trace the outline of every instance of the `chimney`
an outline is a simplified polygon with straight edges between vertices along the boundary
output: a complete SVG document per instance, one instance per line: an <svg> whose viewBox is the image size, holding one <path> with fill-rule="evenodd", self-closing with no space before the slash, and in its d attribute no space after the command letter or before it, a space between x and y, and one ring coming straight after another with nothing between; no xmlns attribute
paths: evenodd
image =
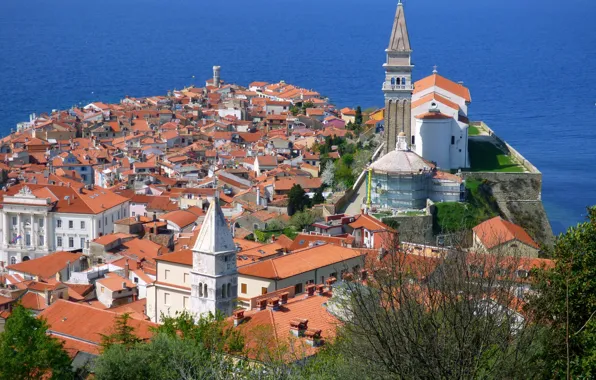
<svg viewBox="0 0 596 380"><path fill-rule="evenodd" d="M283 306L283 304L287 304L289 296L289 293L287 292L285 292L280 295L280 302Z"/></svg>
<svg viewBox="0 0 596 380"><path fill-rule="evenodd" d="M314 294L316 287L314 284L311 284L306 286L307 297L311 297L315 295Z"/></svg>
<svg viewBox="0 0 596 380"><path fill-rule="evenodd" d="M279 302L280 302L279 298L275 297L274 297L267 300L267 309L273 311L278 311L279 309Z"/></svg>
<svg viewBox="0 0 596 380"><path fill-rule="evenodd" d="M244 320L244 310L235 310L233 313L234 328L240 325Z"/></svg>
<svg viewBox="0 0 596 380"><path fill-rule="evenodd" d="M304 319L296 318L290 321L290 333L296 337L300 337L303 336L307 329L308 325L308 319Z"/></svg>
<svg viewBox="0 0 596 380"><path fill-rule="evenodd" d="M139 215L136 216L136 221L139 222L141 221L141 216Z"/></svg>
<svg viewBox="0 0 596 380"><path fill-rule="evenodd" d="M320 284L316 286L316 292L318 296L320 296L324 295L325 291L324 290L324 285L322 284Z"/></svg>
<svg viewBox="0 0 596 380"><path fill-rule="evenodd" d="M263 311L261 310L265 310L267 304L267 300L266 299L262 299L257 301L257 309Z"/></svg>
<svg viewBox="0 0 596 380"><path fill-rule="evenodd" d="M125 262L124 271L124 278L129 279L129 267L128 258Z"/></svg>
<svg viewBox="0 0 596 380"><path fill-rule="evenodd" d="M127 289L126 282L123 281L122 284L122 289Z"/></svg>
<svg viewBox="0 0 596 380"><path fill-rule="evenodd" d="M314 347L320 346L321 342L321 336L322 330L318 329L309 329L303 334L305 335L307 344Z"/></svg>
<svg viewBox="0 0 596 380"><path fill-rule="evenodd" d="M51 302L51 297L49 289L45 289L44 292L46 306L50 306Z"/></svg>

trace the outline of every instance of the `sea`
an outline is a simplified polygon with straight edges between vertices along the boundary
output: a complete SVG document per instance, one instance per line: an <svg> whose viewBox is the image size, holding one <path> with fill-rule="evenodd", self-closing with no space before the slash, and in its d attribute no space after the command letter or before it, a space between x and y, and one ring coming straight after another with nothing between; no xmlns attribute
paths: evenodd
<svg viewBox="0 0 596 380"><path fill-rule="evenodd" d="M29 115L96 101L117 102L126 95L139 96L157 95L192 84L201 85L212 76L212 66L221 65L223 81L246 85L253 81L286 82L317 90L339 106L383 107L382 83L384 62L397 0L98 0L0 0L0 135L8 135L18 122L28 120ZM543 200L555 234L586 219L586 207L596 202L596 142L596 2L592 0L404 0L415 66L415 80L430 75L435 64L440 74L455 81L462 81L472 91L471 120L483 120L543 172Z"/></svg>

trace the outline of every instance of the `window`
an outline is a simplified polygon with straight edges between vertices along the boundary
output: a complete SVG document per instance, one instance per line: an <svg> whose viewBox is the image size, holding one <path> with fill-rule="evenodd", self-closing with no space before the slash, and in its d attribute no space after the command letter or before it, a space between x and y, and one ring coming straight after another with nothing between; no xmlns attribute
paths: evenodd
<svg viewBox="0 0 596 380"><path fill-rule="evenodd" d="M223 284L221 290L221 292L222 298L226 298L226 284Z"/></svg>
<svg viewBox="0 0 596 380"><path fill-rule="evenodd" d="M165 272L165 276L164 276L165 278L163 279L167 280L169 276L170 272L171 271L166 269Z"/></svg>
<svg viewBox="0 0 596 380"><path fill-rule="evenodd" d="M241 285L241 293L243 294L247 294L247 284L243 283Z"/></svg>
<svg viewBox="0 0 596 380"><path fill-rule="evenodd" d="M411 139L411 144L414 145L415 145L415 136L412 136Z"/></svg>
<svg viewBox="0 0 596 380"><path fill-rule="evenodd" d="M39 245L42 246L44 245L44 235L40 235L39 238Z"/></svg>
<svg viewBox="0 0 596 380"><path fill-rule="evenodd" d="M80 223L80 227L81 229L85 229L85 221L81 221Z"/></svg>
<svg viewBox="0 0 596 380"><path fill-rule="evenodd" d="M391 78L391 84L394 85L395 85L395 78Z"/></svg>
<svg viewBox="0 0 596 380"><path fill-rule="evenodd" d="M263 295L267 294L268 290L267 292L267 287L262 287L261 294Z"/></svg>
<svg viewBox="0 0 596 380"><path fill-rule="evenodd" d="M74 227L74 222L71 220L70 219L68 223L69 229L73 229Z"/></svg>
<svg viewBox="0 0 596 380"><path fill-rule="evenodd" d="M165 305L169 305L170 298L170 294L168 293L164 293L164 303Z"/></svg>
<svg viewBox="0 0 596 380"><path fill-rule="evenodd" d="M228 297L233 297L233 295L231 293L231 285L229 282L227 285L227 293Z"/></svg>
<svg viewBox="0 0 596 380"><path fill-rule="evenodd" d="M12 218L12 225L15 226L17 225L17 218L18 217L14 216Z"/></svg>
<svg viewBox="0 0 596 380"><path fill-rule="evenodd" d="M40 228L43 228L44 226L44 220L45 219L41 218L38 220L38 224Z"/></svg>
<svg viewBox="0 0 596 380"><path fill-rule="evenodd" d="M98 220L98 228L101 228L102 224L102 221L100 220Z"/></svg>
<svg viewBox="0 0 596 380"><path fill-rule="evenodd" d="M132 215L134 218L136 215L136 214L133 210Z"/></svg>
<svg viewBox="0 0 596 380"><path fill-rule="evenodd" d="M139 278L138 277L134 277L134 279L133 280L135 284L138 284L139 282Z"/></svg>
<svg viewBox="0 0 596 380"><path fill-rule="evenodd" d="M120 211L118 211L117 214L117 219L120 219Z"/></svg>
<svg viewBox="0 0 596 380"><path fill-rule="evenodd" d="M83 248L85 247L86 239L84 238L80 238L80 247Z"/></svg>
<svg viewBox="0 0 596 380"><path fill-rule="evenodd" d="M30 234L26 234L25 237L25 241L27 246L30 246L31 244L31 236Z"/></svg>
<svg viewBox="0 0 596 380"><path fill-rule="evenodd" d="M87 180L87 175L83 174L82 173L81 178L85 183Z"/></svg>
<svg viewBox="0 0 596 380"><path fill-rule="evenodd" d="M201 283L199 283L198 287L199 297L203 297L203 284Z"/></svg>
<svg viewBox="0 0 596 380"><path fill-rule="evenodd" d="M303 284L301 283L299 283L295 285L295 294L299 294L303 292Z"/></svg>
<svg viewBox="0 0 596 380"><path fill-rule="evenodd" d="M184 282L185 284L188 283L188 273L184 273Z"/></svg>
<svg viewBox="0 0 596 380"><path fill-rule="evenodd" d="M455 136L452 136L451 139L451 144L454 145L455 143Z"/></svg>
<svg viewBox="0 0 596 380"><path fill-rule="evenodd" d="M204 297L208 298L208 288L207 284L204 284L204 292L203 290Z"/></svg>
<svg viewBox="0 0 596 380"><path fill-rule="evenodd" d="M58 247L62 247L62 237L57 237L57 245Z"/></svg>
<svg viewBox="0 0 596 380"><path fill-rule="evenodd" d="M69 237L69 248L73 248L74 246L74 239L73 237Z"/></svg>
<svg viewBox="0 0 596 380"><path fill-rule="evenodd" d="M61 228L62 226L62 222L59 218L56 223L57 223L57 228Z"/></svg>
<svg viewBox="0 0 596 380"><path fill-rule="evenodd" d="M10 258L10 261L11 265L17 264L16 263L16 259L14 256Z"/></svg>

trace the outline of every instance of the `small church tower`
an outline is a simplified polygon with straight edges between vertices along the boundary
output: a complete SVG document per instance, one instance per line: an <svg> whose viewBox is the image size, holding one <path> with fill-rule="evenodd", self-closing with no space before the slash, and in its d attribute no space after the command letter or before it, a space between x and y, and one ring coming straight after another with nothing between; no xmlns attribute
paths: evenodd
<svg viewBox="0 0 596 380"><path fill-rule="evenodd" d="M236 299L238 277L236 259L236 247L221 208L216 201L212 201L206 215L193 250L193 267L191 271L191 311L197 318L209 312L215 314L217 310L227 316L232 314Z"/></svg>
<svg viewBox="0 0 596 380"><path fill-rule="evenodd" d="M383 89L385 100L385 148L388 153L396 148L397 141L397 137L400 132L405 133L408 144L411 144L411 101L413 89L412 74L413 66L411 63L411 50L404 12L404 6L400 0L398 4L389 45L386 50L387 58L384 68L386 73Z"/></svg>

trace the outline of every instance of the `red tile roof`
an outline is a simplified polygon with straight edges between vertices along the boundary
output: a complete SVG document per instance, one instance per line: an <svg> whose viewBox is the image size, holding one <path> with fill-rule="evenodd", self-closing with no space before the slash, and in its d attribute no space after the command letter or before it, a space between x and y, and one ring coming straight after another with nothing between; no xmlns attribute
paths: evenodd
<svg viewBox="0 0 596 380"><path fill-rule="evenodd" d="M57 336L75 338L96 345L100 345L102 335L108 335L113 332L115 319L118 314L110 311L97 309L82 303L75 303L62 300L58 300L39 314L39 317L45 318L49 327L49 332ZM132 319L127 323L134 328L135 335L141 339L148 340L152 335L151 329L158 326L150 322Z"/></svg>
<svg viewBox="0 0 596 380"><path fill-rule="evenodd" d="M84 254L59 251L61 252L55 252L39 258L26 261L8 266L7 269L17 272L39 277L42 279L53 277L59 272L65 268L68 262L73 263L83 257Z"/></svg>
<svg viewBox="0 0 596 380"><path fill-rule="evenodd" d="M433 74L416 82L414 86L414 94L418 93L434 86L438 87L460 97L464 99L468 102L471 102L471 97L469 89L460 84L454 82L437 74Z"/></svg>
<svg viewBox="0 0 596 380"><path fill-rule="evenodd" d="M320 268L340 263L346 260L362 256L362 254L355 250L326 244L299 251L294 253L244 266L238 269L239 274L255 277L274 279L283 279Z"/></svg>
<svg viewBox="0 0 596 380"><path fill-rule="evenodd" d="M505 243L509 242L513 240L517 240L527 245L536 249L540 248L539 246L522 227L505 220L498 216L482 223L473 228L473 232L487 249L491 249Z"/></svg>

